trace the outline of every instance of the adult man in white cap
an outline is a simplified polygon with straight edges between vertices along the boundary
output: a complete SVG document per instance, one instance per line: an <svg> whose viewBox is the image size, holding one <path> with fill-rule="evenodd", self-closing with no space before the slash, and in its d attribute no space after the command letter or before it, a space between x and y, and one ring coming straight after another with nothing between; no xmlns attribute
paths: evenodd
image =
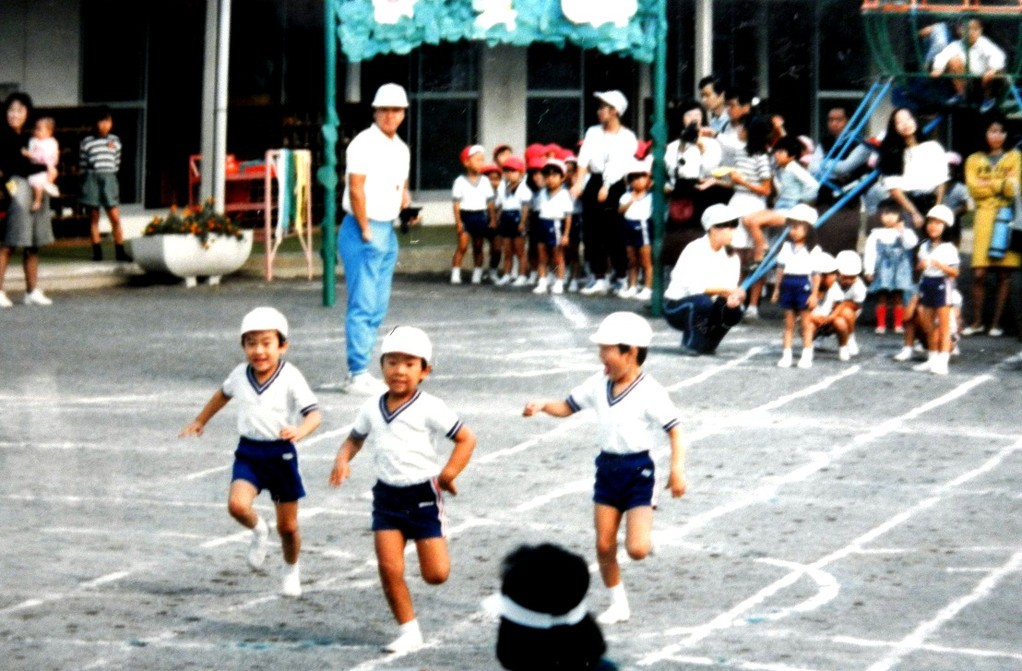
<svg viewBox="0 0 1022 671"><path fill-rule="evenodd" d="M343 205L345 216L338 231L338 252L344 268L347 297L345 321L346 353L348 372L345 388L347 393L370 394L385 391L384 383L368 374L368 364L380 327L388 308L393 274L398 254L398 246L393 224L402 209L411 203L408 181L410 166L410 150L396 132L406 117L408 99L404 87L389 82L379 87L372 103L374 124L354 137L346 151L346 169Z"/></svg>
<svg viewBox="0 0 1022 671"><path fill-rule="evenodd" d="M741 321L744 309L745 291L739 286L740 262L737 254L728 248L739 222L739 215L727 205L715 204L706 209L701 219L706 235L690 243L682 252L671 274L668 287L664 293L664 316L671 326L683 331L681 346L683 353L690 355L712 354L729 329Z"/></svg>
<svg viewBox="0 0 1022 671"><path fill-rule="evenodd" d="M601 102L597 110L598 124L587 129L578 156L578 175L571 189L572 198L582 198L584 223L582 229L585 259L596 280L580 292L586 295L609 293L611 287L606 277L609 257L621 276L628 268L620 216L617 205L627 186L624 179L635 156L639 144L636 135L621 123L620 118L628 108L628 101L620 90L595 92L594 96Z"/></svg>

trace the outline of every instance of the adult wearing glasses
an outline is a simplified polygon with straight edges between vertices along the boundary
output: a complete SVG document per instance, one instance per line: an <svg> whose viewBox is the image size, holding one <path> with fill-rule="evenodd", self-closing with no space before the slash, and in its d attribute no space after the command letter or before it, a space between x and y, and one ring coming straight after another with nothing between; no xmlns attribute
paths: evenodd
<svg viewBox="0 0 1022 671"><path fill-rule="evenodd" d="M681 343L682 352L688 355L713 354L726 333L742 319L746 294L739 284L741 268L739 257L730 247L735 230L739 223L739 215L727 205L715 204L706 209L700 219L706 234L685 247L671 273L669 284L664 293L664 312L667 322L673 327L683 332Z"/></svg>

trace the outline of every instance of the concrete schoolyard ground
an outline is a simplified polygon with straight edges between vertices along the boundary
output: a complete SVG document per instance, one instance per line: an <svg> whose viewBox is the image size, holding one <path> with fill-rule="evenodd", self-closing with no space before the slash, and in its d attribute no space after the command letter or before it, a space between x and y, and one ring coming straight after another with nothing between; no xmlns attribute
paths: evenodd
<svg viewBox="0 0 1022 671"><path fill-rule="evenodd" d="M54 307L0 310L0 667L11 669L257 669L493 670L496 625L479 604L499 587L500 559L518 544L555 540L593 562L589 604L598 613L608 602L594 565L591 494L596 432L589 412L564 419L520 416L527 399L561 397L600 366L588 336L609 311L643 306L614 298L546 297L489 287L451 286L427 275L398 277L386 324L417 324L433 336L437 362L425 388L445 399L480 437L477 451L447 503L453 569L449 582L434 588L419 580L413 551L406 570L428 648L403 657L379 649L397 633L379 587L369 528L372 455L358 455L351 480L338 490L326 486L333 457L363 399L335 391L343 375L343 284L335 308L323 308L319 281L227 278L219 288L150 284L52 292ZM676 333L659 320L646 369L668 388L680 411L688 448L688 492L681 500L662 499L654 517L655 555L622 565L634 615L629 622L604 628L611 657L626 669L742 669L772 671L993 670L1022 668L1022 437L1022 359L1015 338L968 337L946 378L916 372L892 360L901 337L860 332L861 356L841 364L832 343L809 370L777 369L781 324L769 307L764 319L736 327L713 358L678 356ZM280 559L276 533L265 571L252 572L245 563L249 534L228 517L225 503L236 431L230 404L199 439L176 438L242 356L236 333L243 314L259 304L275 305L289 316L293 333L290 357L318 392L325 424L299 447L308 496L301 503L303 597L278 596ZM262 514L273 512L266 494L256 501Z"/></svg>

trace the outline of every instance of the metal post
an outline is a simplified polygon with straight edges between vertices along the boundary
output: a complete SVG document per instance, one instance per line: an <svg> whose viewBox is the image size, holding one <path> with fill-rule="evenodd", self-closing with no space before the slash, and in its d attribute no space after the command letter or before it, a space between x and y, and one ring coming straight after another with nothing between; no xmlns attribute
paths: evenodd
<svg viewBox="0 0 1022 671"><path fill-rule="evenodd" d="M317 172L317 179L324 188L325 195L321 255L323 262L323 276L322 299L325 307L333 306L336 300L336 215L337 163L336 148L338 136L339 120L336 109L337 38L336 9L333 0L326 0L324 21L325 33L325 116L322 128L324 143L324 157L323 164Z"/></svg>
<svg viewBox="0 0 1022 671"><path fill-rule="evenodd" d="M225 205L226 140L228 103L230 34L231 0L219 0L219 17L216 68L217 78L216 83L213 158L212 164L214 180L213 185L214 206L216 211L223 212Z"/></svg>
<svg viewBox="0 0 1022 671"><path fill-rule="evenodd" d="M651 134L653 142L652 150L654 159L653 164L653 242L652 246L653 266L653 286L652 313L654 317L662 317L663 271L661 259L665 224L666 206L664 190L666 179L666 171L663 159L666 147L667 128L666 121L666 101L667 19L666 0L658 0L658 10L656 22L656 45L653 73L653 95L654 121Z"/></svg>

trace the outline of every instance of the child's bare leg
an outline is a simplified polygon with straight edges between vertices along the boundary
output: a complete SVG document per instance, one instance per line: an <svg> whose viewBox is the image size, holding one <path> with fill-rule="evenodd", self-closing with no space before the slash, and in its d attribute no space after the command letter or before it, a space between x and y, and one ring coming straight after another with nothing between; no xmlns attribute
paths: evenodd
<svg viewBox="0 0 1022 671"><path fill-rule="evenodd" d="M553 262L556 272L556 277L563 280L565 273L564 248L558 244L553 250Z"/></svg>
<svg viewBox="0 0 1022 671"><path fill-rule="evenodd" d="M767 226L779 226L785 224L785 219L784 215L777 211L771 210L764 210L762 211L753 213L744 217L742 221L748 232L751 240L753 241L753 261L760 261L764 258L766 246L766 241L762 231L762 227Z"/></svg>
<svg viewBox="0 0 1022 671"><path fill-rule="evenodd" d="M229 489L228 510L230 515L246 528L253 529L258 524L259 516L253 509L253 503L259 492L252 483L245 480L233 480Z"/></svg>
<svg viewBox="0 0 1022 671"><path fill-rule="evenodd" d="M795 310L786 309L784 313L784 328L782 340L783 349L788 350L792 348L795 324Z"/></svg>
<svg viewBox="0 0 1022 671"><path fill-rule="evenodd" d="M813 325L810 310L802 310L799 314L801 328L803 349L809 349L813 347Z"/></svg>
<svg viewBox="0 0 1022 671"><path fill-rule="evenodd" d="M836 334L840 346L844 346L848 344L848 340L852 330L844 314L840 313L830 322Z"/></svg>
<svg viewBox="0 0 1022 671"><path fill-rule="evenodd" d="M374 541L378 564L378 569L385 597L394 616L399 624L404 624L415 619L415 615L410 592L404 577L405 560L404 556L405 538L402 532L395 530L375 531Z"/></svg>
<svg viewBox="0 0 1022 671"><path fill-rule="evenodd" d="M472 239L473 261L473 268L482 268L484 256L483 254L484 242L484 238L480 236L474 236Z"/></svg>
<svg viewBox="0 0 1022 671"><path fill-rule="evenodd" d="M627 278L629 287L633 287L637 285L638 269L638 262L637 251L635 247L629 245L626 249L628 264L628 273Z"/></svg>
<svg viewBox="0 0 1022 671"><path fill-rule="evenodd" d="M528 275L528 270L525 246L525 240L523 236L513 239L514 253L518 259L519 275ZM509 258L509 266L510 264L510 256Z"/></svg>
<svg viewBox="0 0 1022 671"><path fill-rule="evenodd" d="M460 268L465 254L467 252L469 240L469 235L465 232L457 233L456 248L452 261L452 268Z"/></svg>
<svg viewBox="0 0 1022 671"><path fill-rule="evenodd" d="M637 561L644 559L649 554L651 546L652 506L639 506L628 510L625 514L626 526L626 550L630 558Z"/></svg>
<svg viewBox="0 0 1022 671"><path fill-rule="evenodd" d="M100 244L101 240L99 228L99 222L100 212L98 208L90 208L89 212L90 222L90 238L93 245Z"/></svg>
<svg viewBox="0 0 1022 671"><path fill-rule="evenodd" d="M997 278L995 299L994 310L991 323L991 328L1000 328L1002 316L1009 297L1011 286L1011 276L1008 270L1000 269L997 272Z"/></svg>
<svg viewBox="0 0 1022 671"><path fill-rule="evenodd" d="M298 501L276 503L277 528L281 541L284 561L289 564L294 564L298 562L301 545L301 540L298 522Z"/></svg>
<svg viewBox="0 0 1022 671"><path fill-rule="evenodd" d="M431 585L438 585L443 583L448 579L450 572L450 560L446 540L441 537L416 540L416 546L422 578L427 583Z"/></svg>
<svg viewBox="0 0 1022 671"><path fill-rule="evenodd" d="M644 276L644 286L651 289L653 280L653 271L651 255L651 246L645 245L639 249L640 264L643 270Z"/></svg>
<svg viewBox="0 0 1022 671"><path fill-rule="evenodd" d="M31 207L31 211L38 211L42 206L42 201L44 193L44 189L41 187L32 186L33 197L33 201Z"/></svg>
<svg viewBox="0 0 1022 671"><path fill-rule="evenodd" d="M620 568L617 558L617 537L622 517L622 513L614 507L602 504L595 504L594 515L594 521L596 532L596 548L599 568L604 584L608 587L614 587L621 583Z"/></svg>
<svg viewBox="0 0 1022 671"><path fill-rule="evenodd" d="M536 269L538 273L538 277L542 278L546 277L548 261L547 246L541 243L537 245L537 265Z"/></svg>
<svg viewBox="0 0 1022 671"><path fill-rule="evenodd" d="M936 335L935 339L937 347L934 351L945 352L951 352L951 331L950 326L951 306L943 306L935 310L936 326Z"/></svg>
<svg viewBox="0 0 1022 671"><path fill-rule="evenodd" d="M112 234L115 244L122 245L124 241L120 217L118 207L112 207L107 209L107 215L111 225Z"/></svg>

